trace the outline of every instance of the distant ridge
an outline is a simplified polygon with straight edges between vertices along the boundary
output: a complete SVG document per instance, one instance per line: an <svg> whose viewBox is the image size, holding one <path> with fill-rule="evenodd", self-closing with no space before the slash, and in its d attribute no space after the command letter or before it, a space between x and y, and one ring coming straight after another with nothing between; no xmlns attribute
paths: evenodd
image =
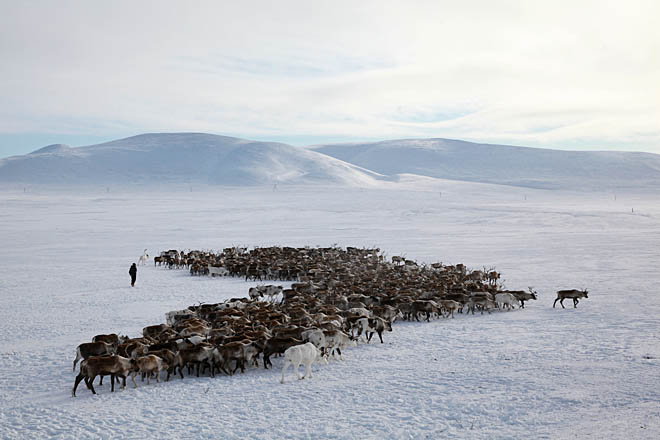
<svg viewBox="0 0 660 440"><path fill-rule="evenodd" d="M315 183L360 186L376 186L388 182L429 182L433 178L549 189L598 190L660 190L660 155L645 153L568 151L475 143L448 139L405 139L366 143L319 145L302 148L275 142L259 142L231 137L200 133L148 133L95 145L73 148L63 144L52 144L25 155L0 159L0 182L47 184L140 184L151 185L191 183L239 186L284 183L306 184Z"/></svg>
<svg viewBox="0 0 660 440"><path fill-rule="evenodd" d="M550 189L559 188L581 189L652 188L660 189L660 156L652 153L571 151L476 143L438 138L434 139L405 139L366 143L319 145L308 148L385 175L414 174L437 178Z"/></svg>
<svg viewBox="0 0 660 440"><path fill-rule="evenodd" d="M23 156L16 156L0 160L0 181L52 184L126 184L137 183L154 185L173 183L197 183L241 186L280 183L333 183L349 185L374 185L382 176L320 153L276 142L257 142L231 137L200 133L156 134L139 135L96 145L74 148L63 145L50 145Z"/></svg>
<svg viewBox="0 0 660 440"><path fill-rule="evenodd" d="M68 145L64 144L53 144L41 148L30 153L28 154L32 154L53 153L59 153L66 152L72 148Z"/></svg>

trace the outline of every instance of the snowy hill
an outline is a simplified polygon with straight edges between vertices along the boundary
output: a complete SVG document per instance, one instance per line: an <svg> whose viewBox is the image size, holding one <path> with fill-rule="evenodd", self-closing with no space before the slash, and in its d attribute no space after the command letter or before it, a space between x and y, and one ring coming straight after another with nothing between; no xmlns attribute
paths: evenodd
<svg viewBox="0 0 660 440"><path fill-rule="evenodd" d="M567 151L474 143L447 139L425 139L421 140L392 140L380 142L312 146L310 149L385 175L396 175L406 173L446 179L482 182L539 188L606 189L660 188L660 155L647 153Z"/></svg>
<svg viewBox="0 0 660 440"><path fill-rule="evenodd" d="M369 143L323 145L300 148L276 142L258 142L223 136L199 133L175 133L171 134L145 134L96 145L74 148L61 144L50 145L23 156L16 156L0 160L0 182L48 184L144 184L151 185L193 183L236 186L281 183L325 183L355 186L375 186L387 181L412 184L443 179L500 184L535 188L589 190L656 190L660 188L660 155L645 153L566 151L475 143L444 139L397 140Z"/></svg>
<svg viewBox="0 0 660 440"><path fill-rule="evenodd" d="M379 175L316 152L279 143L256 142L230 137L198 133L176 133L172 134L145 134L92 146L73 148L58 144L45 147L23 156L17 156L0 160L0 181L11 182L73 184L103 184L136 183L156 184L171 183L197 183L231 185L245 185L281 183L336 183L361 186L374 184Z"/></svg>
<svg viewBox="0 0 660 440"><path fill-rule="evenodd" d="M30 153L29 154L33 155L45 153L62 153L67 151L71 148L69 145L63 144L52 144L39 149L34 151Z"/></svg>

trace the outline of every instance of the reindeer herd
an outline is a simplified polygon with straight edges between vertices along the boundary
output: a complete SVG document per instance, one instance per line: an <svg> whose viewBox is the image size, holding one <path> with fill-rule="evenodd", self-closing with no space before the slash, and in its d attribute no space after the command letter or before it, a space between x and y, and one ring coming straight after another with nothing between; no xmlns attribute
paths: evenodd
<svg viewBox="0 0 660 440"><path fill-rule="evenodd" d="M131 338L115 334L99 335L77 347L73 368L82 360L72 393L74 397L81 380L96 395L93 383L96 377L111 376L111 390L121 378L123 388L129 375L135 387L138 373L148 383L153 375L158 382L163 371L168 381L172 375L208 374L213 377L218 373L229 375L259 366L259 357L265 370L272 366L271 356L283 355L282 383L289 365L293 365L299 378L298 366L306 365L306 377L311 377L311 363L318 361L327 362L331 358L342 360L342 349L357 345L360 340L368 344L376 333L382 344L385 332L391 332L395 319L426 321L438 318L453 318L456 313L492 313L493 309L509 310L515 307L524 308L525 301L538 299L535 291L504 291L495 270L468 270L463 264L445 265L440 262L425 266L395 255L389 262L379 249L286 247L245 248L233 247L217 252L167 250L154 258L154 264L174 269L186 269L193 275L235 276L264 283L270 281L293 281L290 288L263 284L249 289L247 297L231 299L220 303L191 305L186 309L166 313L166 323L145 326L141 337ZM587 291L559 291L557 300L572 298L576 307L579 297L587 297Z"/></svg>

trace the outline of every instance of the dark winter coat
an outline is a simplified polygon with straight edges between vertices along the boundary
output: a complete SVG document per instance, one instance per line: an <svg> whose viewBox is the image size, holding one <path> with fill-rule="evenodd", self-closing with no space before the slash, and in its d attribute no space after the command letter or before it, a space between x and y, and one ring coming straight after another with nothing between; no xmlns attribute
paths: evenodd
<svg viewBox="0 0 660 440"><path fill-rule="evenodd" d="M129 270L129 273L131 277L133 280L136 279L137 272L137 268L135 264L136 263L133 263Z"/></svg>

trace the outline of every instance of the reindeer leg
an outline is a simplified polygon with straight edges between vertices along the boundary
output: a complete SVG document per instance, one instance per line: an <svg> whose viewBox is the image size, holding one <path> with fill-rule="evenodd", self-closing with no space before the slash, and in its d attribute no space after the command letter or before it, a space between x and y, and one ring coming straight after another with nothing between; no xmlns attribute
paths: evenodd
<svg viewBox="0 0 660 440"><path fill-rule="evenodd" d="M281 381L279 381L283 384L284 382L285 372L289 365L289 363L287 362L285 362L283 367L282 370L282 374Z"/></svg>
<svg viewBox="0 0 660 440"><path fill-rule="evenodd" d="M559 299L559 297L555 299L553 303L553 308L555 308L556 303Z"/></svg>
<svg viewBox="0 0 660 440"><path fill-rule="evenodd" d="M566 298L562 298L560 301L560 303L562 307L562 308L566 308L563 306L563 300Z"/></svg>
<svg viewBox="0 0 660 440"><path fill-rule="evenodd" d="M85 377L84 374L80 373L81 374L78 374L75 380L74 386L72 392L72 397L76 397L76 390L81 380Z"/></svg>
<svg viewBox="0 0 660 440"><path fill-rule="evenodd" d="M135 380L135 376L137 375L137 371L134 371L131 377L132 381L134 385L134 388L137 388L137 384Z"/></svg>
<svg viewBox="0 0 660 440"><path fill-rule="evenodd" d="M231 375L230 374L226 368L226 366L224 363L220 365L220 369L227 375Z"/></svg>
<svg viewBox="0 0 660 440"><path fill-rule="evenodd" d="M92 391L93 394L97 394L93 386L93 382L96 376L95 375L90 378L88 383L87 384L88 388Z"/></svg>
<svg viewBox="0 0 660 440"><path fill-rule="evenodd" d="M380 339L380 342L383 343L382 332L383 331L378 331L378 335Z"/></svg>

